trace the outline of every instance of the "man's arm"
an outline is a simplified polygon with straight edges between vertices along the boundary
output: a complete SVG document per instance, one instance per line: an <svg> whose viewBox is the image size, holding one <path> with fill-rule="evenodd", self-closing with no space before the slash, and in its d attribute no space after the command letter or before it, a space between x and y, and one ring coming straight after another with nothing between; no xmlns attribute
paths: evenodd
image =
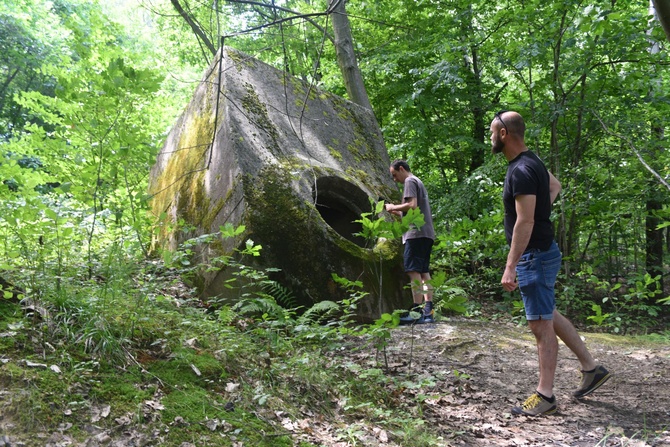
<svg viewBox="0 0 670 447"><path fill-rule="evenodd" d="M405 213L410 209L415 209L418 205L416 197L412 197L407 199L409 200L400 204L386 204L385 207L387 211L394 214Z"/></svg>
<svg viewBox="0 0 670 447"><path fill-rule="evenodd" d="M517 215L517 219L513 229L512 239L504 273L501 282L504 289L510 292L516 289L517 285L515 268L519 260L526 248L530 239L534 225L534 216L536 204L536 195L519 195L515 197L515 207Z"/></svg>
<svg viewBox="0 0 670 447"><path fill-rule="evenodd" d="M560 192L562 188L561 184L551 172L549 172L549 186L550 200L552 205Z"/></svg>

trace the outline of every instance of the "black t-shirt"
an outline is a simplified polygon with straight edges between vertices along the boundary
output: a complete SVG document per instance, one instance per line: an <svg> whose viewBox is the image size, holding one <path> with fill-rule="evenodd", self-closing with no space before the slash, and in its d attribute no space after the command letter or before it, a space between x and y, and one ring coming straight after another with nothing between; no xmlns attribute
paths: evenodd
<svg viewBox="0 0 670 447"><path fill-rule="evenodd" d="M541 159L531 151L524 151L509 163L504 184L503 195L504 211L505 209L504 224L505 232L508 243L511 244L513 229L517 219L515 204L515 196L520 195L536 195L535 220L530 240L526 249L536 249L545 250L549 249L554 239L554 228L550 218L552 205L549 190L549 174Z"/></svg>

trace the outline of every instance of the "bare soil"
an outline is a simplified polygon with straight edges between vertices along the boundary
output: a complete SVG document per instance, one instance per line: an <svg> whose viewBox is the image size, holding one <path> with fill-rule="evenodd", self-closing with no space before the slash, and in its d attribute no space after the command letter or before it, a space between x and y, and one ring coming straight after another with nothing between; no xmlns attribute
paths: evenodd
<svg viewBox="0 0 670 447"><path fill-rule="evenodd" d="M442 432L446 445L485 446L567 446L574 447L615 446L670 446L670 347L667 343L642 341L638 338L602 334L580 333L596 360L612 372L614 377L590 396L577 400L570 394L580 382L579 363L566 345L560 344L555 390L559 411L553 415L535 418L511 415L511 408L522 403L535 389L538 377L537 354L534 339L527 328L509 324L461 319L448 319L438 323L397 329L387 350L389 369L396 374L430 375L445 378L436 383L432 390L421 389L420 393L433 392L438 396L424 401L423 416ZM418 393L418 390L406 390L405 393Z"/></svg>

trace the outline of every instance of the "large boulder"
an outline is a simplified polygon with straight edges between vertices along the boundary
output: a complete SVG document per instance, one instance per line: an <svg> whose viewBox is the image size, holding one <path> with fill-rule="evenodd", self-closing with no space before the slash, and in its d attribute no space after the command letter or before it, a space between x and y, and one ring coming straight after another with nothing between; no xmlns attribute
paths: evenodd
<svg viewBox="0 0 670 447"><path fill-rule="evenodd" d="M372 211L372 202L382 199L398 201L399 193L388 172L389 160L378 125L371 111L315 87L233 49L224 47L199 84L192 100L171 131L151 172L150 185L153 212L161 224L153 246L174 249L186 239L216 232L226 223L246 226L245 234L209 245L198 252L199 261L204 262L221 255L232 255L249 239L262 246L261 257L243 260L258 267L274 267L282 270L271 277L290 290L300 305L309 306L318 301L347 299L347 293L333 281L332 274L363 282L368 295L359 305L358 315L366 320L404 306L403 301L407 279L403 271L399 241L368 241L354 235L362 229L355 221L364 213ZM232 273L226 268L201 274L196 280L203 297L233 297L225 283Z"/></svg>

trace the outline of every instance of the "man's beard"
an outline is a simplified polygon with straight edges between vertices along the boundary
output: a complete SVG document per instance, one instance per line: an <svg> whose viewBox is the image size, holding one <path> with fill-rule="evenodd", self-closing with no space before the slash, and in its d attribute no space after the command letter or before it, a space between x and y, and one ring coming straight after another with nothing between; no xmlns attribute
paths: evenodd
<svg viewBox="0 0 670 447"><path fill-rule="evenodd" d="M495 154L501 153L504 147L504 142L503 144L500 140L496 139L492 145L492 153Z"/></svg>

